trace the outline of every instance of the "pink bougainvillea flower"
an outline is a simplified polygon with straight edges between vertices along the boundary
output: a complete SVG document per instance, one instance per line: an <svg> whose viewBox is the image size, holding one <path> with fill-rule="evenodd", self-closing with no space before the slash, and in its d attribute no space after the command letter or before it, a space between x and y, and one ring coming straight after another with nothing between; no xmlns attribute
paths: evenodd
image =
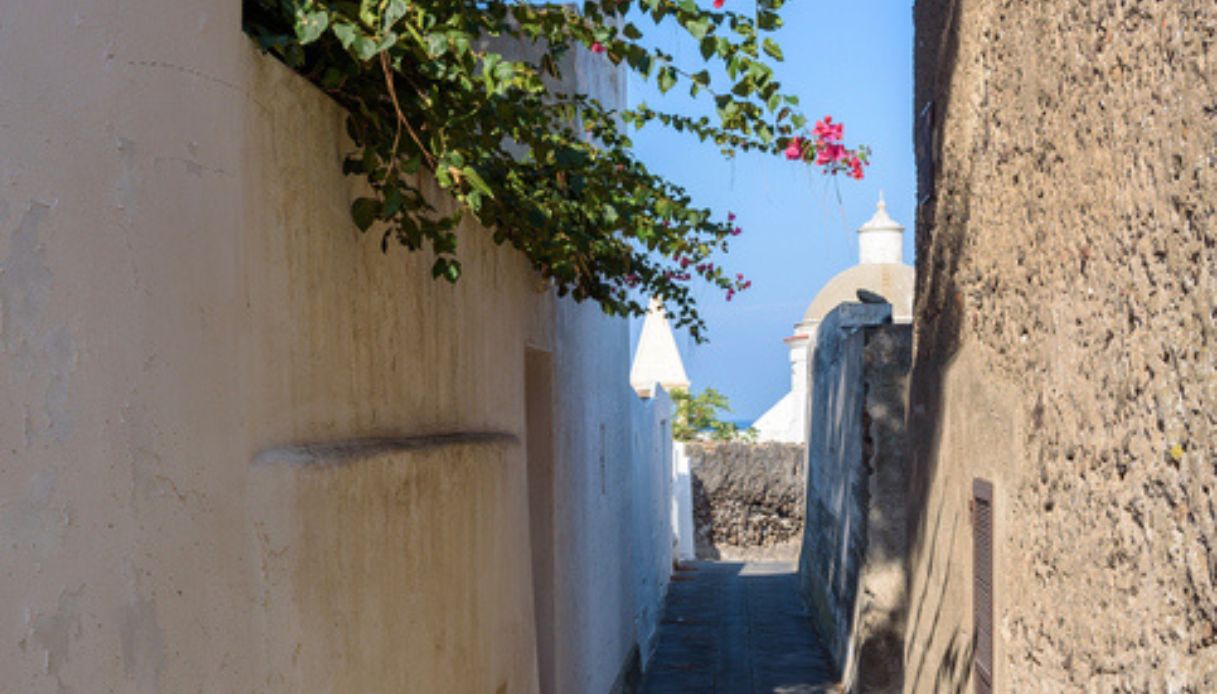
<svg viewBox="0 0 1217 694"><path fill-rule="evenodd" d="M732 222L736 220L736 215L732 212L728 212L727 217L728 222Z"/></svg>
<svg viewBox="0 0 1217 694"><path fill-rule="evenodd" d="M738 236L743 233L741 232L743 231L741 227L736 227L730 232L734 236Z"/></svg>
<svg viewBox="0 0 1217 694"><path fill-rule="evenodd" d="M833 123L831 116L825 116L823 119L817 122L813 130L813 135L822 141L827 142L837 142L843 139L843 124L837 123Z"/></svg>
<svg viewBox="0 0 1217 694"><path fill-rule="evenodd" d="M720 9L724 6L725 2L725 0L714 0L713 5L714 9Z"/></svg>
<svg viewBox="0 0 1217 694"><path fill-rule="evenodd" d="M692 263L691 259L687 257L681 257L679 260L682 269L686 268Z"/></svg>
<svg viewBox="0 0 1217 694"><path fill-rule="evenodd" d="M844 160L849 155L843 145L833 143L829 143L820 147L817 152L816 165L827 165Z"/></svg>
<svg viewBox="0 0 1217 694"><path fill-rule="evenodd" d="M591 45L590 49L593 53L600 54L605 52L605 47L599 42L595 42Z"/></svg>
<svg viewBox="0 0 1217 694"><path fill-rule="evenodd" d="M796 160L802 158L802 141L800 137L795 137L790 142L784 153L788 160Z"/></svg>

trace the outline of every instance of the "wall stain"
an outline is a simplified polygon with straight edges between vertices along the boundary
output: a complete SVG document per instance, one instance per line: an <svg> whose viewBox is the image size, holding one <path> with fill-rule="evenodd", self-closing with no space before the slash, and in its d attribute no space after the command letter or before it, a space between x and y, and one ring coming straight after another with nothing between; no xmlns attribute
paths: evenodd
<svg viewBox="0 0 1217 694"><path fill-rule="evenodd" d="M50 205L32 200L12 238L9 254L0 265L0 346L6 351L14 351L25 345L34 331L38 317L49 299L52 274L46 261L45 249L38 241L38 228L50 211Z"/></svg>
<svg viewBox="0 0 1217 694"><path fill-rule="evenodd" d="M84 584L74 591L61 591L55 611L49 614L40 614L32 620L28 637L20 641L19 646L24 652L30 639L44 650L44 673L55 677L59 694L70 694L71 690L63 681L61 673L69 658L71 643L82 636L82 630L79 603L79 599L84 590Z"/></svg>
<svg viewBox="0 0 1217 694"><path fill-rule="evenodd" d="M119 620L124 672L127 679L136 685L135 693L160 692L159 680L164 664L164 639L157 617L155 602L150 599L140 598L134 600L122 609Z"/></svg>

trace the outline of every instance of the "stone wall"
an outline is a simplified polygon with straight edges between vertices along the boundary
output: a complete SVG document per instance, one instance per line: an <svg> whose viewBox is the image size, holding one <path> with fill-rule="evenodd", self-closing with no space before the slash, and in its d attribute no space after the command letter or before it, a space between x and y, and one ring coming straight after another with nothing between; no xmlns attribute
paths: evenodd
<svg viewBox="0 0 1217 694"><path fill-rule="evenodd" d="M718 442L691 442L684 445L690 462L693 496L694 536L697 558L722 559L763 558L791 558L797 554L797 545L803 526L804 446L798 444Z"/></svg>
<svg viewBox="0 0 1217 694"><path fill-rule="evenodd" d="M994 483L994 691L1217 691L1217 217L1217 5L1210 0L1135 2L1056 0L919 0L916 4L916 102L923 203L918 217L916 339L910 423L914 466L907 691L961 691L972 686L974 652L971 492L975 477Z"/></svg>
<svg viewBox="0 0 1217 694"><path fill-rule="evenodd" d="M843 304L827 315L819 328L812 369L811 440L808 459L807 522L799 564L800 588L816 628L831 654L846 691L895 692L901 691L903 634L906 605L906 506L908 477L905 408L912 338L910 325L892 326L890 305Z"/></svg>

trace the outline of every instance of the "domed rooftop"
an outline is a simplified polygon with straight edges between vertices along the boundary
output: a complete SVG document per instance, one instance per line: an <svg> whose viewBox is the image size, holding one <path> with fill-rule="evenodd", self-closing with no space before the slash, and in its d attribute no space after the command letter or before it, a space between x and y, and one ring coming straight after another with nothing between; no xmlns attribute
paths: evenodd
<svg viewBox="0 0 1217 694"><path fill-rule="evenodd" d="M841 302L858 302L857 290L864 289L877 293L889 301L893 307L893 321L899 323L911 322L914 292L914 268L908 265L897 263L864 263L852 267L838 274L827 283L808 306L800 326L819 322Z"/></svg>
<svg viewBox="0 0 1217 694"><path fill-rule="evenodd" d="M880 192L875 212L871 219L858 229L859 249L859 264L838 274L827 283L808 306L801 323L797 326L796 333L806 334L810 324L818 323L841 302L858 302L857 291L864 288L883 297L892 305L893 321L899 323L911 323L914 291L914 268L903 263L902 252L904 227L888 215L884 198Z"/></svg>

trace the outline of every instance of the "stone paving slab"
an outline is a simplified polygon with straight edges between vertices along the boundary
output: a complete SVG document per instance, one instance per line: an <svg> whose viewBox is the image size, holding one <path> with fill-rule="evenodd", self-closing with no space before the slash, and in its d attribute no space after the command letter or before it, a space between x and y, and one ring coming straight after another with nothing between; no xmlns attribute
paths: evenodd
<svg viewBox="0 0 1217 694"><path fill-rule="evenodd" d="M648 694L692 694L702 692L720 694L811 694L836 691L827 652L821 645L799 600L794 565L785 563L688 562L673 576L655 651L642 678L639 691Z"/></svg>

